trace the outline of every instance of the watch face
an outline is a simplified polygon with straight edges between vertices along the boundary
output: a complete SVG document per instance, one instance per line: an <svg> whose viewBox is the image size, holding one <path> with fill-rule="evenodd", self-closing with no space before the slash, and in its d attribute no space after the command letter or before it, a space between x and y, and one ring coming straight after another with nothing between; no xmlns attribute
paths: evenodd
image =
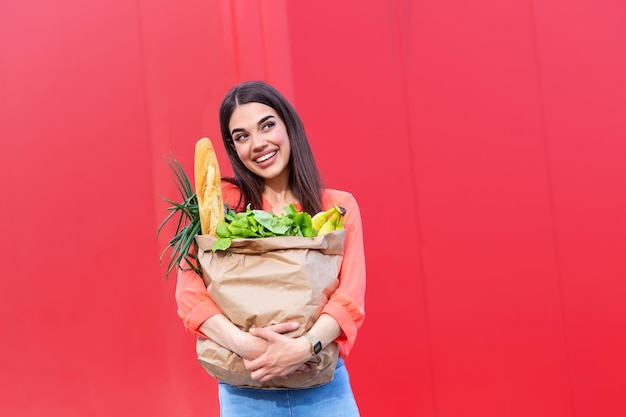
<svg viewBox="0 0 626 417"><path fill-rule="evenodd" d="M316 355L320 353L322 349L322 346L321 341L317 340L317 338L311 334L307 332L304 336L310 343L311 345L311 351L313 355Z"/></svg>

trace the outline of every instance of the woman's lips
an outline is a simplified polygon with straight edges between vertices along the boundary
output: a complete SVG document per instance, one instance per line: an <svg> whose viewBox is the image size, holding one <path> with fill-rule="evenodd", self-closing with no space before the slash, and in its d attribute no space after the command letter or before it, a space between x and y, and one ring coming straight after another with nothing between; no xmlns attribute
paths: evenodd
<svg viewBox="0 0 626 417"><path fill-rule="evenodd" d="M261 163L271 158L278 153L276 152L278 151L272 151L256 159L255 160L256 163Z"/></svg>

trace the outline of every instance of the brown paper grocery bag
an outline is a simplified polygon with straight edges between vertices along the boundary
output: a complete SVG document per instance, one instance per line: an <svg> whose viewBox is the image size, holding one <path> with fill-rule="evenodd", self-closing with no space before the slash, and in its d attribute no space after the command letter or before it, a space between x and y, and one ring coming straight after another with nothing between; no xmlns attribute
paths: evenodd
<svg viewBox="0 0 626 417"><path fill-rule="evenodd" d="M285 335L299 337L312 327L331 293L337 288L345 238L345 229L313 238L295 237L276 237L249 239L233 239L230 249L212 252L211 247L217 238L207 235L196 235L199 251L198 256L207 290L224 315L242 330L290 321L297 321L301 325L297 330ZM308 363L312 370L301 374L292 374L285 379L262 382L252 380L240 357L208 339L198 338L197 347L198 359L207 372L219 380L237 386L260 388L305 388L320 385L332 380L338 357L338 344L332 343Z"/></svg>

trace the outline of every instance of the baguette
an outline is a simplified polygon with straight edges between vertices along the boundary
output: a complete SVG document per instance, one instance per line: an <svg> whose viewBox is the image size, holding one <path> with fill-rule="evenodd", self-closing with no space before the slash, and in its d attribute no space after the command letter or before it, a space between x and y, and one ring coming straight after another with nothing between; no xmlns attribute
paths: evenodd
<svg viewBox="0 0 626 417"><path fill-rule="evenodd" d="M224 209L221 188L221 177L217 157L211 141L206 137L201 139L196 143L194 161L194 167L195 183L201 227L201 233L216 236L216 232L217 224L224 219Z"/></svg>

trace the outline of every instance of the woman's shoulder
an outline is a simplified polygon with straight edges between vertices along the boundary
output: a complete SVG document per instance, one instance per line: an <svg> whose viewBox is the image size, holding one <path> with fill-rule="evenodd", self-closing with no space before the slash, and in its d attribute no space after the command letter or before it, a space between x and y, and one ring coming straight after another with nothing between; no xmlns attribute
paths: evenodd
<svg viewBox="0 0 626 417"><path fill-rule="evenodd" d="M357 204L356 200L352 193L347 191L328 188L322 189L322 203L324 207L329 207L335 204L343 206L356 206Z"/></svg>
<svg viewBox="0 0 626 417"><path fill-rule="evenodd" d="M223 194L230 193L228 194L235 192L240 193L240 191L239 187L234 180L229 179L225 178L222 178L221 181L222 192Z"/></svg>
<svg viewBox="0 0 626 417"><path fill-rule="evenodd" d="M237 184L233 182L222 179L221 185L222 191L222 198L224 203L227 204L232 208L237 208L241 203L241 191Z"/></svg>

